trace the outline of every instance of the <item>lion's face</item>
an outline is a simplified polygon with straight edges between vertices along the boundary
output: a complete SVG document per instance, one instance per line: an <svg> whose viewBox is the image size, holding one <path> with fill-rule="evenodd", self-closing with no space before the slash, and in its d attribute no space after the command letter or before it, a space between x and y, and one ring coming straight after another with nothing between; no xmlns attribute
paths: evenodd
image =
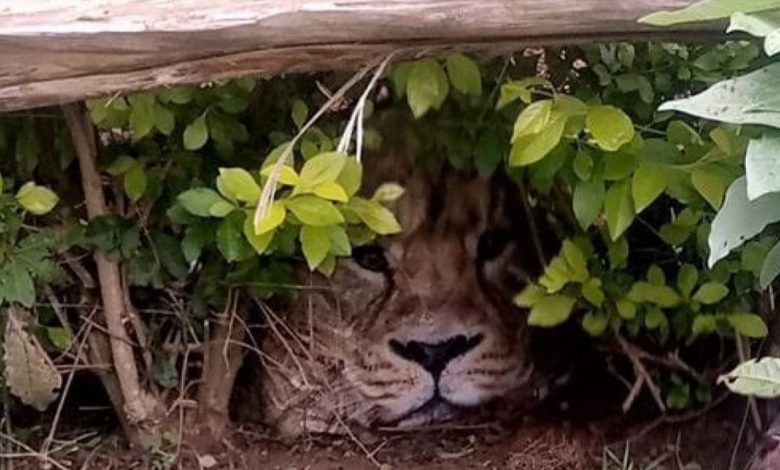
<svg viewBox="0 0 780 470"><path fill-rule="evenodd" d="M378 180L395 180L407 187L404 195L392 208L400 220L404 233L355 249L353 259L341 261L331 279L309 276L311 285L305 289L297 309L269 334L262 350L273 360L265 361L269 371L265 383L268 413L287 433L305 431L335 431L341 423L356 422L369 426L399 426L431 423L449 418L464 409L480 406L496 399L517 397L533 371L526 352L528 335L524 314L510 302L527 277L526 270L535 258L528 238L524 206L511 183L442 169L417 174L396 164L379 171ZM371 193L371 178L366 176Z"/></svg>

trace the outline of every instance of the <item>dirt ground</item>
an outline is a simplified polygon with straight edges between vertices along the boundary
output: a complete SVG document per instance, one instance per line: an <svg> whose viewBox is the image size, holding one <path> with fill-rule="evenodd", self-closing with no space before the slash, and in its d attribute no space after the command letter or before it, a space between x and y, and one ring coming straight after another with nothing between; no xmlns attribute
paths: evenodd
<svg viewBox="0 0 780 470"><path fill-rule="evenodd" d="M615 413L585 422L567 419L567 412L548 420L549 414L528 417L509 426L490 425L456 428L421 429L411 433L384 434L358 443L357 436L338 438L310 437L289 445L273 440L267 430L252 426L241 426L232 431L220 451L199 455L186 447L181 448L181 460L171 462L172 453L160 451L152 457L127 451L115 436L93 435L69 446L64 446L51 454L53 461L48 464L34 459L6 459L3 469L53 468L108 469L160 469L164 468L249 470L253 469L286 470L399 469L404 470L489 469L531 470L596 469L714 470L743 469L756 435L747 425L740 444L736 446L745 410L744 400L731 398L706 412L649 420L640 420Z"/></svg>

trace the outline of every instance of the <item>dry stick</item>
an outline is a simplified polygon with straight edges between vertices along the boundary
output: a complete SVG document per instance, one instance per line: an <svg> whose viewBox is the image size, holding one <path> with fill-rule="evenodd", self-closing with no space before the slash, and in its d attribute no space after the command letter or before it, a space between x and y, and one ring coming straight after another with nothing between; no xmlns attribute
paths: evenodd
<svg viewBox="0 0 780 470"><path fill-rule="evenodd" d="M641 377L650 392L661 412L663 413L667 410L661 396L660 390L642 363L641 360L632 349L625 339L618 337L617 340L625 353L631 362L637 379Z"/></svg>
<svg viewBox="0 0 780 470"><path fill-rule="evenodd" d="M74 367L81 361L85 346L92 330L92 325L87 323L75 355L74 366L71 370L68 376L59 401L49 433L43 444L40 452L45 456L49 455L50 446L54 439L64 405L70 390L77 367ZM90 318L95 315L98 309L94 309L90 314Z"/></svg>
<svg viewBox="0 0 780 470"><path fill-rule="evenodd" d="M750 396L747 397L748 405L755 428L760 433L763 427L762 425L757 403L755 397ZM747 361L749 357L749 353L747 350L748 345L745 342L741 334L736 334L735 337L738 355L740 363L743 363Z"/></svg>
<svg viewBox="0 0 780 470"><path fill-rule="evenodd" d="M319 118L329 110L331 106L343 97L349 89L350 89L364 77L370 69L376 66L381 61L373 60L354 75L340 88L330 97L299 131L286 147L279 158L274 165L273 169L262 191L254 216L254 224L257 225L265 216L273 200L279 176L286 161L293 152L296 143L316 122Z"/></svg>
<svg viewBox="0 0 780 470"><path fill-rule="evenodd" d="M106 325L110 333L110 343L113 361L124 402L124 408L131 422L143 422L149 420L155 413L156 403L141 387L133 351L129 344L129 338L122 319L125 308L121 277L118 263L110 261L103 252L97 250L94 256L96 262ZM106 206L97 165L96 144L94 130L80 104L70 104L62 107L73 140L79 164L89 220L109 213Z"/></svg>

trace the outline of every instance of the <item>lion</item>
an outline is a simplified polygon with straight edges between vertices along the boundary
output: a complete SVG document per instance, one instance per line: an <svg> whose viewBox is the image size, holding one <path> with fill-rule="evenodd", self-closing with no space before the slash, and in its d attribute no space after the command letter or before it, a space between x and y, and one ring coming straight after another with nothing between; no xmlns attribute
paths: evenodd
<svg viewBox="0 0 780 470"><path fill-rule="evenodd" d="M540 246L531 238L533 219L518 187L500 170L488 178L473 172L456 171L442 159L426 166L415 165L414 146L398 142L412 141L409 128L384 133L382 149L365 157L362 193L370 196L379 184L390 181L402 185L406 192L391 206L404 231L355 248L351 258L341 260L331 278L307 273L293 309L283 314L261 305L268 324L261 344L263 368L261 382L264 419L283 436L292 437L307 433L342 433L349 425L367 429L423 426L456 419L499 404L511 404L512 409L524 408L538 400L550 378L536 373L530 350L531 337L525 312L512 304L512 297L541 271Z"/></svg>

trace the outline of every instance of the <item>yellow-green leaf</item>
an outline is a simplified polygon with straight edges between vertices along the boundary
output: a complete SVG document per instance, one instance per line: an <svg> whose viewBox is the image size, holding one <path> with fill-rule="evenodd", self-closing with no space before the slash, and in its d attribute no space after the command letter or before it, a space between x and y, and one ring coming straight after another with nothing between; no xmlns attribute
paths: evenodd
<svg viewBox="0 0 780 470"><path fill-rule="evenodd" d="M569 296L558 294L546 296L537 301L534 305L528 318L529 325L541 327L553 327L564 323L570 316L575 303L575 299Z"/></svg>
<svg viewBox="0 0 780 470"><path fill-rule="evenodd" d="M35 215L45 215L53 209L59 201L58 196L53 191L46 187L37 185L33 182L28 182L20 188L16 195L16 200L22 208Z"/></svg>
<svg viewBox="0 0 780 470"><path fill-rule="evenodd" d="M312 195L301 195L285 200L286 207L305 225L324 226L340 224L344 222L344 217L332 202L324 200Z"/></svg>
<svg viewBox="0 0 780 470"><path fill-rule="evenodd" d="M249 203L254 203L260 198L261 189L249 172L241 168L220 168L217 180L217 188L221 191L225 197Z"/></svg>
<svg viewBox="0 0 780 470"><path fill-rule="evenodd" d="M247 213L243 227L243 232L246 239L258 255L265 252L271 243L275 234L275 230L271 229L259 234L256 233L253 222L253 213Z"/></svg>
<svg viewBox="0 0 780 470"><path fill-rule="evenodd" d="M601 148L608 151L615 151L625 144L631 141L634 136L634 130L632 120L621 110L613 106L603 105L597 105L589 108L586 120L586 125L590 132L592 137Z"/></svg>
<svg viewBox="0 0 780 470"><path fill-rule="evenodd" d="M304 225L301 229L299 237L301 244L301 248L310 270L313 270L324 261L330 250L330 240L327 228L308 225Z"/></svg>
<svg viewBox="0 0 780 470"><path fill-rule="evenodd" d="M340 202L347 202L348 196L343 188L335 181L328 181L315 186L313 189L314 194L322 198Z"/></svg>
<svg viewBox="0 0 780 470"><path fill-rule="evenodd" d="M313 157L306 162L301 170L299 188L307 190L311 190L315 187L322 183L335 181L341 173L347 161L347 156L339 152L327 152Z"/></svg>
<svg viewBox="0 0 780 470"><path fill-rule="evenodd" d="M397 233L401 231L401 227L392 212L377 202L356 197L350 200L350 207L355 213L371 230L380 235L387 235Z"/></svg>
<svg viewBox="0 0 780 470"><path fill-rule="evenodd" d="M277 227L282 224L286 216L286 210L284 201L280 200L277 200L272 202L270 206L263 217L258 219L253 219L254 234L259 236L273 230Z"/></svg>
<svg viewBox="0 0 780 470"><path fill-rule="evenodd" d="M526 135L536 134L542 131L550 120L553 107L553 100L541 100L533 103L522 110L516 119L514 126L513 135L511 141L513 143L519 138Z"/></svg>
<svg viewBox="0 0 780 470"><path fill-rule="evenodd" d="M297 172L289 165L284 165L279 169L278 182L285 185L296 186L300 183L300 178ZM269 178L274 171L275 165L272 164L262 169L260 173L263 177Z"/></svg>
<svg viewBox="0 0 780 470"><path fill-rule="evenodd" d="M376 201L383 202L391 202L396 200L400 198L404 193L405 189L400 185L396 183L383 183L375 190L373 195L371 199Z"/></svg>
<svg viewBox="0 0 780 470"><path fill-rule="evenodd" d="M552 151L558 144L562 137L566 122L566 115L556 110L548 123L540 132L521 136L514 141L509 158L509 164L512 166L523 166L532 164L542 159Z"/></svg>

